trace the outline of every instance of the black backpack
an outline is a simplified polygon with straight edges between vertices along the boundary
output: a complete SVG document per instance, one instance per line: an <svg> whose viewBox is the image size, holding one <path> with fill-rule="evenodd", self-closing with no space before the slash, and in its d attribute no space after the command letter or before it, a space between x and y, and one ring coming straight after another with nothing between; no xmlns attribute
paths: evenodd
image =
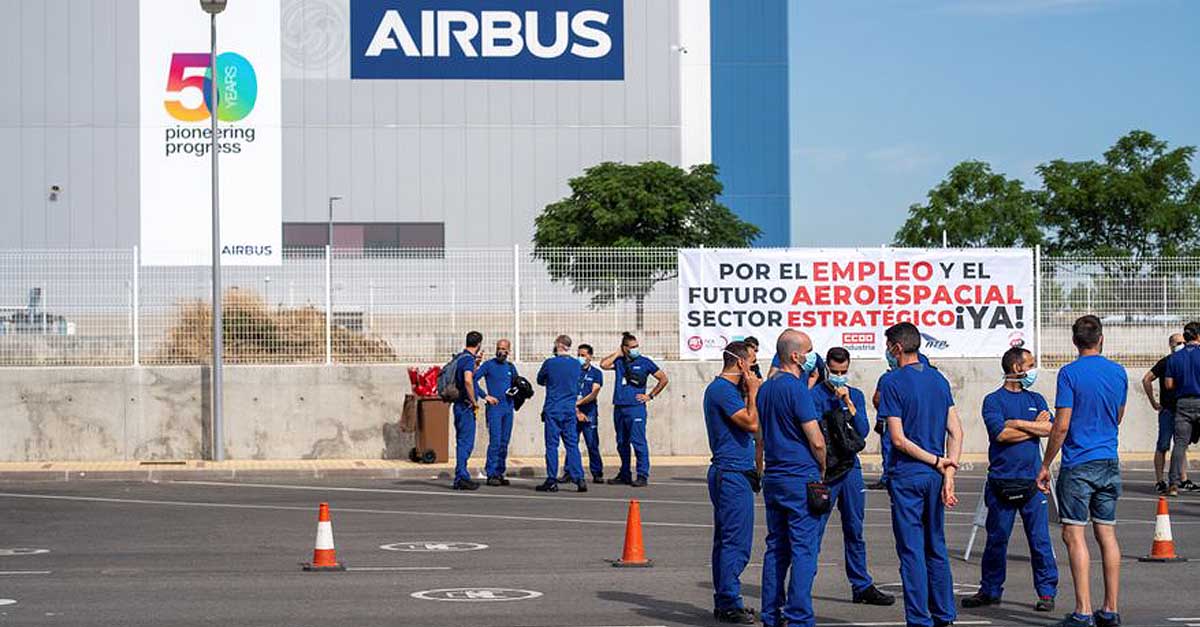
<svg viewBox="0 0 1200 627"><path fill-rule="evenodd" d="M822 432L826 440L827 453L826 464L826 482L831 482L841 478L854 467L858 455L866 446L865 438L856 431L853 424L854 418L847 409L838 408L827 411L822 417L821 422Z"/></svg>
<svg viewBox="0 0 1200 627"><path fill-rule="evenodd" d="M459 389L457 380L458 370L458 362L463 353L457 353L442 369L437 380L437 395L444 401L448 403L453 403L459 400L460 396L466 398Z"/></svg>

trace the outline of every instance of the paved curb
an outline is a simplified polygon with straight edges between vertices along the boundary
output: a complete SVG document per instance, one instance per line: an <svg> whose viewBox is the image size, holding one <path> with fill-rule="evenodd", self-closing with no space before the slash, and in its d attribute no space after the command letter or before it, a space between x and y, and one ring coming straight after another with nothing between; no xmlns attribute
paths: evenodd
<svg viewBox="0 0 1200 627"><path fill-rule="evenodd" d="M221 462L184 460L180 461L122 462L88 462L84 461L0 463L0 482L63 481L143 481L210 480L247 481L306 478L323 479L351 478L364 479L434 479L449 480L454 467L451 463L421 464L405 461L377 460L237 460ZM509 459L509 476L527 478L541 477L544 473L544 460L540 458ZM709 465L708 457L689 456L653 458L654 468L700 468ZM1148 470L1152 468L1152 454L1125 454L1120 462L1122 470ZM983 454L963 455L963 471L981 471L987 467L987 457ZM878 455L863 455L863 470L870 474L880 472L880 459ZM481 473L483 460L472 458L470 470L474 477ZM615 458L605 458L605 465L615 466L620 462Z"/></svg>

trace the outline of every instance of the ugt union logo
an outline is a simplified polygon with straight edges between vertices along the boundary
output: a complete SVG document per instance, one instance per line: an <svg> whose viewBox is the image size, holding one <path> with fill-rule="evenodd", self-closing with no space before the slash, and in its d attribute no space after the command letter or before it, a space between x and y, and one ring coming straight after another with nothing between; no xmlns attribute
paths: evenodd
<svg viewBox="0 0 1200 627"><path fill-rule="evenodd" d="M182 122L196 122L210 118L212 107L211 99L212 89L210 75L211 55L207 53L173 53L169 69L164 106L169 115ZM234 122L246 118L254 108L257 97L257 77L252 64L242 55L231 51L217 55L218 95L217 112L219 121Z"/></svg>

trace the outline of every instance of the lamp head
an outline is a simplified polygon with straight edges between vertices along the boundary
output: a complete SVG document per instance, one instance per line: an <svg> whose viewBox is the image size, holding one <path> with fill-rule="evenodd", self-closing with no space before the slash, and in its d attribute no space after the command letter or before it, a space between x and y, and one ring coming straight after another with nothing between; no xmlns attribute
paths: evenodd
<svg viewBox="0 0 1200 627"><path fill-rule="evenodd" d="M200 0L201 8L207 13L214 15L218 14L224 11L227 4L227 0Z"/></svg>

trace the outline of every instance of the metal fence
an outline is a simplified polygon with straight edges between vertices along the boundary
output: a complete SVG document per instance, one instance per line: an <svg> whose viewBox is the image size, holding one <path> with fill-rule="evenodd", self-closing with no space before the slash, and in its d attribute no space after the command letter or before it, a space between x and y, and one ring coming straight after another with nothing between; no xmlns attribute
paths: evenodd
<svg viewBox="0 0 1200 627"><path fill-rule="evenodd" d="M466 330L481 330L489 344L500 337L512 338L518 359L536 359L549 353L554 337L561 332L594 346L600 355L615 349L622 330L637 333L646 353L662 359L678 359L676 251L672 249L533 249L511 248L364 250L287 249L279 266L225 266L224 318L226 361L235 364L358 363L431 363L443 361L460 346ZM140 266L136 250L0 251L0 366L184 365L209 362L211 277L208 266ZM1131 261L1115 259L1046 257L1040 263L1038 319L1043 363L1050 367L1072 359L1069 324L1082 313L1096 313L1105 323L1106 353L1131 366L1150 364L1166 350L1166 336L1200 314L1200 258Z"/></svg>

